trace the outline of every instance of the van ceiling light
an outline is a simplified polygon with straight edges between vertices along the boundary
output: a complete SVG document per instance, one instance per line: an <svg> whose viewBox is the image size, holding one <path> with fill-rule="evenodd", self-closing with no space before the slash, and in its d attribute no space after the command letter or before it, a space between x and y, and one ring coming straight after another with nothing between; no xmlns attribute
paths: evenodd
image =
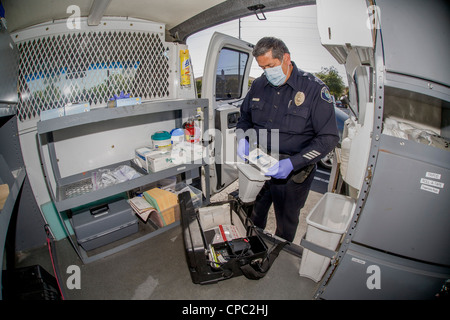
<svg viewBox="0 0 450 320"><path fill-rule="evenodd" d="M94 0L92 5L90 11L88 18L88 25L92 26L96 26L99 25L102 18L107 8L111 1L112 0Z"/></svg>
<svg viewBox="0 0 450 320"><path fill-rule="evenodd" d="M263 10L265 7L265 5L261 4L256 5L247 7L247 9L254 12L258 20L266 20L266 17L263 11ZM258 15L258 11L259 9L259 13ZM262 15L262 17L259 16Z"/></svg>

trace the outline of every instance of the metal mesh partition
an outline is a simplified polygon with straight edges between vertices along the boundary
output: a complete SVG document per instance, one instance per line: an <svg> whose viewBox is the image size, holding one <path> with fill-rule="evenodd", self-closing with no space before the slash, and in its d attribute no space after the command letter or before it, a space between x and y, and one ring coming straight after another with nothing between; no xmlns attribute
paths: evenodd
<svg viewBox="0 0 450 320"><path fill-rule="evenodd" d="M53 35L26 40L17 44L20 54L18 87L19 93L18 117L20 121L26 121L39 116L41 111L65 106L67 103L90 102L91 106L105 105L112 96L121 92L129 93L134 97L140 97L144 100L158 98L164 98L169 96L169 49L158 34L150 32L132 31L88 31Z"/></svg>

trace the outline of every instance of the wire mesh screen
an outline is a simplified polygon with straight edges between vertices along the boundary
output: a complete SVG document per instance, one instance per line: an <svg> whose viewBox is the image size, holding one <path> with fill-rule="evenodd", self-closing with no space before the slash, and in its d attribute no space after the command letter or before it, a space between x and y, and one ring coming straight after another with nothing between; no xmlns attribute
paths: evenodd
<svg viewBox="0 0 450 320"><path fill-rule="evenodd" d="M90 102L91 106L105 105L110 98L123 92L144 99L163 98L169 96L169 50L157 34L149 32L117 31L100 31L96 32L84 32L55 35L25 41L18 44L20 54L18 86L20 95L18 110L18 117L20 121L25 121L39 116L41 111L65 106L67 103Z"/></svg>

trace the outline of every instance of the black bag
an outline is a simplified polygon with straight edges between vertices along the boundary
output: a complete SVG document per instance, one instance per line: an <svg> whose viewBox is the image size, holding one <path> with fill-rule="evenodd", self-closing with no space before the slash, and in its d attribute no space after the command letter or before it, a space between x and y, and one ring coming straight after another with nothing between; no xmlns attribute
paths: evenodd
<svg viewBox="0 0 450 320"><path fill-rule="evenodd" d="M264 277L281 250L289 242L282 242L274 246L269 250L259 234L257 229L235 199L211 204L199 210L195 210L189 192L179 194L179 200L183 233L188 265L193 282L197 284L204 284L213 283L234 277L243 275L250 279L256 280ZM215 225L213 219L207 223L203 222L202 227L202 218L199 214L203 210L209 210L210 214L218 216L217 220L226 221L226 224L219 224Z"/></svg>

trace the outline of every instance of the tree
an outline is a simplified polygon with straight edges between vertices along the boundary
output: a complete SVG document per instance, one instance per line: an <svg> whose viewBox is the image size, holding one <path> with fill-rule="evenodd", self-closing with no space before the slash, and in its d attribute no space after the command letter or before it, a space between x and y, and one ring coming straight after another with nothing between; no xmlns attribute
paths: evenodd
<svg viewBox="0 0 450 320"><path fill-rule="evenodd" d="M201 98L202 82L202 78L198 78L194 81L196 81L197 97L200 98Z"/></svg>
<svg viewBox="0 0 450 320"><path fill-rule="evenodd" d="M345 86L344 82L342 78L335 67L332 66L328 68L322 68L320 72L314 74L316 76L322 80L328 87L331 95L332 95L337 99L343 95L344 94Z"/></svg>

